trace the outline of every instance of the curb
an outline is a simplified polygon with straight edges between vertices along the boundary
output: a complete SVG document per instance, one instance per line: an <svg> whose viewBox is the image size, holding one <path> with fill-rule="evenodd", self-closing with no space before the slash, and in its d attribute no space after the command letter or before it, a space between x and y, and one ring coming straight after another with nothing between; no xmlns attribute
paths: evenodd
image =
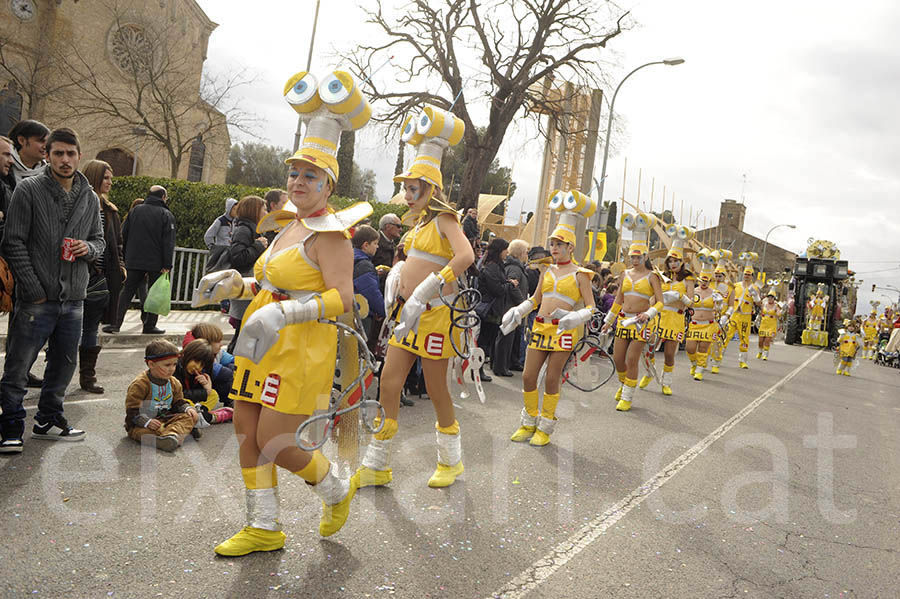
<svg viewBox="0 0 900 599"><path fill-rule="evenodd" d="M177 332L168 332L162 335L155 335L132 333L121 333L115 334L101 333L99 336L99 343L101 347L108 348L143 348L152 340L161 338L168 340L180 348L186 331ZM233 337L233 333L224 333L223 346L228 344ZM0 335L0 347L5 347L7 335Z"/></svg>

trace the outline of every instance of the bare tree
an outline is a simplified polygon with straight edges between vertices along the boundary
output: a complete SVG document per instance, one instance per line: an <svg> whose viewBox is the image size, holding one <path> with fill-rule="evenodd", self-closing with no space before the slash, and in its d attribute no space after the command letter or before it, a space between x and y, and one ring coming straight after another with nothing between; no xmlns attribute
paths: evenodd
<svg viewBox="0 0 900 599"><path fill-rule="evenodd" d="M23 113L22 118L32 118L39 113L40 107L45 99L62 91L69 85L55 77L54 61L52 56L44 47L34 52L23 52L21 48L16 48L13 41L0 38L0 73L4 74L15 86L15 91L23 96L24 100L22 108ZM16 54L20 60L14 60L11 54Z"/></svg>
<svg viewBox="0 0 900 599"><path fill-rule="evenodd" d="M70 117L93 123L98 133L108 132L119 137L137 135L161 148L168 155L171 177L177 178L182 163L189 154L195 141L227 138L228 127L250 133L256 120L241 109L234 97L235 90L252 82L243 69L220 77L202 71L197 55L188 50L192 44L173 26L159 32L127 22L115 6L110 8L114 16L116 31L112 40L114 60L119 68L118 74L107 65L94 64L75 41L58 51L55 61L60 67L58 76L69 86L66 108Z"/></svg>
<svg viewBox="0 0 900 599"><path fill-rule="evenodd" d="M366 10L367 18L387 38L383 43L361 46L349 57L359 73L370 73L386 52L410 53L411 59L398 60L399 86L407 89L380 87L375 77L366 81L367 91L374 100L381 100L389 107L375 119L398 125L406 115L426 102L447 109L457 97L452 111L465 123L466 163L462 184L461 206L475 205L484 178L498 151L508 128L518 113L565 115L568 99L549 92L545 82L560 77L579 86L597 87L603 76L597 63L609 41L622 33L628 13L608 0L444 0L412 0L398 19L389 19L384 15L381 0L373 0L374 7ZM470 110L482 98L488 102L488 125L480 128L475 126ZM438 80L450 90L449 100L427 87ZM481 61L477 72L468 72L461 62L470 58ZM557 123L565 123L566 119L556 118Z"/></svg>

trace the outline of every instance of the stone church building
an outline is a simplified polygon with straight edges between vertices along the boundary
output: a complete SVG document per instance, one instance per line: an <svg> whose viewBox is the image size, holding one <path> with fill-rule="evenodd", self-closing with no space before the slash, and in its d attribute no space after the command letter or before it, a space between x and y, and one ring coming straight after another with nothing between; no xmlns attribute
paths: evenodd
<svg viewBox="0 0 900 599"><path fill-rule="evenodd" d="M172 163L180 160L176 178L213 183L224 183L230 144L225 115L201 98L202 74L210 34L217 26L193 0L7 0L0 3L0 134L6 134L14 123L23 118L37 119L51 128L70 127L80 135L84 159L96 158L110 162L116 175L172 176ZM171 149L154 136L154 132L170 142Z"/></svg>

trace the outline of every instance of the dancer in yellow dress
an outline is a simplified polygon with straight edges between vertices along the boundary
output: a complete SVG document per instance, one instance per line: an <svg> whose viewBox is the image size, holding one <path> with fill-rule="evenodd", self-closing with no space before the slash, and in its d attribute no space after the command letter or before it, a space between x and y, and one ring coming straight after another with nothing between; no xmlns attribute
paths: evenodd
<svg viewBox="0 0 900 599"><path fill-rule="evenodd" d="M738 258L744 265L742 281L735 286L733 303L720 320L720 324L725 328L727 324L727 339L731 338L736 331L739 335L740 342L739 365L741 369L748 369L747 352L749 348L749 338L753 309L761 300L759 287L754 283L754 269L752 265L758 258L757 254L752 252L743 252Z"/></svg>
<svg viewBox="0 0 900 599"><path fill-rule="evenodd" d="M757 359L768 360L769 353L772 341L776 335L778 319L782 313L782 308L778 303L774 290L770 289L767 294L760 307L760 311L758 331L758 348Z"/></svg>
<svg viewBox="0 0 900 599"><path fill-rule="evenodd" d="M848 320L845 323L845 329L841 331L838 339L837 356L838 363L836 374L840 375L849 376L854 364L858 350L862 344L862 339L857 330L857 326L854 321Z"/></svg>
<svg viewBox="0 0 900 599"><path fill-rule="evenodd" d="M214 304L228 298L253 299L245 313L235 349L236 369L230 397L234 400L234 427L239 443L239 460L246 489L247 526L214 549L220 556L236 556L283 548L285 539L279 518L276 465L301 477L324 505L318 533L326 537L338 531L346 521L356 486L351 479L338 477L335 466L319 451L302 451L295 443L295 430L315 412L328 409L334 375L337 345L337 328L318 319L333 319L353 308L353 255L347 229L373 212L366 202L335 213L326 204L338 179L337 149L341 131L356 129L367 123L371 111L350 74L337 70L319 84L313 75L304 71L291 78L285 86L285 98L307 124L306 135L297 152L285 161L290 166L286 188L295 213L285 210L270 214L260 225L260 231L276 222L283 228L254 266L254 276L245 278L232 269L204 276L194 294L193 305Z"/></svg>
<svg viewBox="0 0 900 599"><path fill-rule="evenodd" d="M723 307L718 310L717 319L721 318L724 314L725 310L733 304L734 296L734 286L729 279L727 269L727 264L733 257L732 251L719 249L712 253L715 263L713 288L724 298ZM710 372L714 374L718 373L730 338L724 334L716 336L711 347L712 366Z"/></svg>
<svg viewBox="0 0 900 599"><path fill-rule="evenodd" d="M434 488L450 486L463 471L460 428L447 384L448 359L455 354L454 346L462 347L462 330L451 325L451 310L444 302L452 302L458 292L457 278L474 262L473 248L462 232L458 213L443 200L440 165L444 150L460 141L464 132L463 122L450 113L428 105L416 118L408 118L403 127L402 140L417 148L417 155L407 171L395 177L393 181L402 183L409 212L403 219L413 226L402 242L406 260L394 265L386 282L386 312L394 318L399 316L391 334L380 381L380 398L386 417L382 430L371 439L356 476L361 487L384 485L392 481L392 470L389 465L392 441L399 428L398 419L401 391L410 369L420 357L428 395L436 412L437 466L427 485Z"/></svg>
<svg viewBox="0 0 900 599"><path fill-rule="evenodd" d="M711 344L717 339L721 338L721 329L717 320L719 312L723 304L723 297L710 286L714 276L713 272L716 256L707 249L702 249L698 254L698 260L701 265L701 270L698 276L698 286L694 293L692 315L687 330L685 349L692 363L691 373L695 381L703 381Z"/></svg>
<svg viewBox="0 0 900 599"><path fill-rule="evenodd" d="M664 363L661 384L663 395L672 395L672 384L676 353L685 336L685 310L691 307L694 295L695 277L685 266L684 255L685 244L695 236L692 228L673 224L668 225L666 232L673 241L664 263L664 272L661 286L664 305L660 315L657 328L664 347ZM645 387L653 380L646 374L639 383L640 389ZM649 360L655 363L655 351Z"/></svg>
<svg viewBox="0 0 900 599"><path fill-rule="evenodd" d="M877 311L877 307L873 307L868 317L862 322L863 342L863 350L862 359L874 360L879 328L878 316Z"/></svg>
<svg viewBox="0 0 900 599"><path fill-rule="evenodd" d="M631 267L620 275L618 283L619 289L613 305L605 318L601 333L608 333L616 320L614 351L614 361L621 385L614 397L618 400L616 411L630 411L636 386L640 359L651 333L652 321L663 308L661 281L660 276L654 271L648 257L650 231L656 223L656 216L639 212L637 215L624 214L622 218L623 227L631 230L633 235L628 257Z"/></svg>
<svg viewBox="0 0 900 599"><path fill-rule="evenodd" d="M521 412L521 425L510 438L515 442L529 441L534 446L547 446L557 421L555 414L560 395L563 369L570 354L582 336L583 325L590 319L595 309L591 281L595 272L578 266L573 260L578 220L590 218L596 208L596 201L577 191L563 192L558 190L549 199L549 208L560 213L559 222L549 239L551 256L554 263L542 273L534 295L504 313L500 331L507 334L516 328L526 315L536 308L539 312L532 326L523 374L523 392L524 406ZM538 377L545 361L547 365L543 402L539 407Z"/></svg>

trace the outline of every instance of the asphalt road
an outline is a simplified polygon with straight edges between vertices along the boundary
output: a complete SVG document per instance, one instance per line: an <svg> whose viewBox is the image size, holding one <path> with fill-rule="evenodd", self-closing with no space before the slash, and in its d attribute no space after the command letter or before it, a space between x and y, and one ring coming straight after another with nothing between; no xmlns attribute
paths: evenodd
<svg viewBox="0 0 900 599"><path fill-rule="evenodd" d="M676 371L674 396L666 398L653 386L637 395L631 413L615 413L612 384L589 396L566 387L558 412L561 419L550 445L542 449L509 442L521 405L518 377L488 384L485 406L472 399L458 400L466 472L453 487L438 491L425 486L435 464L433 412L425 399L402 411L393 462L395 482L388 488L361 490L345 528L326 541L317 536L320 503L299 478L280 471L282 519L288 538L284 551L235 559L215 558L212 547L244 525L243 491L231 424L214 426L174 455L145 450L124 436L123 390L142 368L141 349L113 348L101 354L99 373L108 393L100 397L72 392L66 412L71 423L89 431L84 443L58 443L28 439L21 456L0 456L0 595L7 597L423 597L593 598L600 597L900 597L900 411L898 371L863 363L851 378L835 376L830 353L778 344L767 363L752 360L749 371L737 370L734 347L722 372L700 383L689 379L683 353ZM32 416L37 393L33 390L26 401Z"/></svg>

